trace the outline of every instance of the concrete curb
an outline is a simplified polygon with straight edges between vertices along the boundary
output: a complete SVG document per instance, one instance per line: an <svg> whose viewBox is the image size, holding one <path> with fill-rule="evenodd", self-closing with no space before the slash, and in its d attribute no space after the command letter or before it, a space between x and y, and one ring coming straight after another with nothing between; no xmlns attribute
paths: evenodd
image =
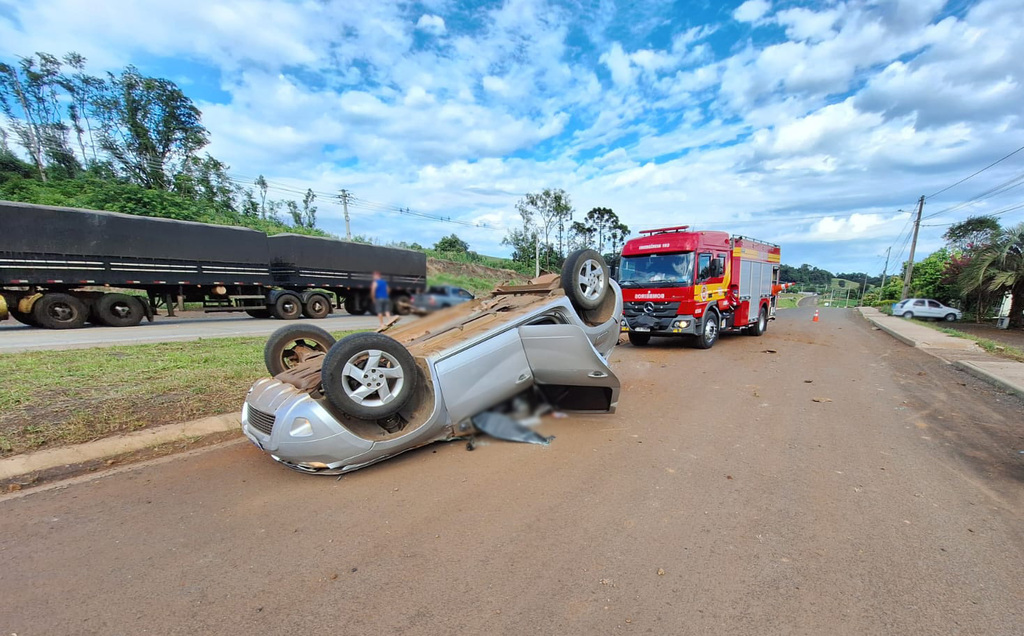
<svg viewBox="0 0 1024 636"><path fill-rule="evenodd" d="M861 312L863 316L869 320L874 326L901 342L907 345L915 348L919 346L916 340L903 335L892 329L880 321L873 319L874 318Z"/></svg>
<svg viewBox="0 0 1024 636"><path fill-rule="evenodd" d="M984 381L986 381L996 386L1016 395L1024 400L1024 387L1007 380L1004 378L985 369L970 361L962 360L952 362L954 366Z"/></svg>
<svg viewBox="0 0 1024 636"><path fill-rule="evenodd" d="M0 480L7 480L21 475L66 465L88 462L187 438L240 429L240 413L231 413L178 424L171 424L86 443L25 454L0 460Z"/></svg>

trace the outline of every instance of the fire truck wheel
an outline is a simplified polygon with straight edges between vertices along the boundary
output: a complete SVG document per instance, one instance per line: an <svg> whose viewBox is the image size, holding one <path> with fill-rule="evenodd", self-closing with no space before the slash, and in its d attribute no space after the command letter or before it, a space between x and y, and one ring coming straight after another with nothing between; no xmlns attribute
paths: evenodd
<svg viewBox="0 0 1024 636"><path fill-rule="evenodd" d="M419 379L419 374L414 358L402 344L387 336L375 333L357 333L346 337L332 346L324 360L322 371L323 390L328 402L343 413L360 419L379 420L393 415L402 409L415 393Z"/></svg>
<svg viewBox="0 0 1024 636"><path fill-rule="evenodd" d="M63 293L48 293L36 301L33 307L33 318L42 327L54 329L60 329L81 328L85 323L89 314L87 306L77 297Z"/></svg>
<svg viewBox="0 0 1024 636"><path fill-rule="evenodd" d="M749 327L747 333L753 336L761 336L766 332L768 324L767 313L767 309L763 306L759 313L757 322L753 325Z"/></svg>
<svg viewBox="0 0 1024 636"><path fill-rule="evenodd" d="M696 347L702 349L709 349L714 345L718 338L719 334L719 316L713 309L705 314L700 333L696 336Z"/></svg>
<svg viewBox="0 0 1024 636"><path fill-rule="evenodd" d="M644 346L648 344L651 336L648 334L639 333L635 332L629 332L628 335L629 342L634 346Z"/></svg>
<svg viewBox="0 0 1024 636"><path fill-rule="evenodd" d="M331 313L331 303L326 297L320 294L312 294L305 302L302 312L305 317L312 319L320 319L324 318Z"/></svg>
<svg viewBox="0 0 1024 636"><path fill-rule="evenodd" d="M112 327L122 327L138 325L142 320L145 313L140 299L129 295L113 293L100 296L93 306L95 317L101 324Z"/></svg>
<svg viewBox="0 0 1024 636"><path fill-rule="evenodd" d="M273 315L277 318L283 320L291 320L299 318L302 312L302 303L298 296L290 293L280 294L275 302L273 309Z"/></svg>
<svg viewBox="0 0 1024 636"><path fill-rule="evenodd" d="M563 289L575 307L584 310L592 310L600 307L609 289L609 269L603 258L597 251L589 249L581 249L571 253L564 262L561 274L561 282Z"/></svg>
<svg viewBox="0 0 1024 636"><path fill-rule="evenodd" d="M322 328L306 324L292 324L280 328L274 331L268 339L264 351L264 358L266 367L270 374L275 376L303 362L316 353L325 354L335 342L335 338Z"/></svg>

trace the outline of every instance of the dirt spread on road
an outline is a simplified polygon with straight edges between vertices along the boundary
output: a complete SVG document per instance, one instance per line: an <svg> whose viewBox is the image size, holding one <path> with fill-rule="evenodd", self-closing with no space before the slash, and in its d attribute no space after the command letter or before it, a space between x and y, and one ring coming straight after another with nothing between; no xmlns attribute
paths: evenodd
<svg viewBox="0 0 1024 636"><path fill-rule="evenodd" d="M919 351L901 345L850 310L821 309L821 321L811 323L812 309L784 310L763 337L727 336L707 352L656 339L647 347L619 346L611 358L624 386L616 415L547 419L538 431L557 438L547 447L489 441L467 453L464 443L428 446L336 480L292 473L244 443L67 487L0 501L0 594L5 600L0 630L17 633L277 634L331 628L344 633L419 634L455 633L976 634L1017 634L1024 619L1020 572L1024 570L1024 439L1019 425L1022 403Z"/></svg>

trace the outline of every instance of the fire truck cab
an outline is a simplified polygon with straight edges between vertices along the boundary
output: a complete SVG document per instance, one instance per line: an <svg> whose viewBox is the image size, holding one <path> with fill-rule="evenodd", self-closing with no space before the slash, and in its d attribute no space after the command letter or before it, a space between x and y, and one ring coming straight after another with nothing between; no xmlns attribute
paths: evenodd
<svg viewBox="0 0 1024 636"><path fill-rule="evenodd" d="M749 238L716 231L689 231L689 225L641 231L641 237L628 241L623 247L619 275L624 304L622 328L634 346L646 345L652 336L683 336L691 338L699 348L707 349L713 346L722 331L742 331L759 337L766 331L768 321L774 319L778 292L786 286L779 284L780 246Z"/></svg>

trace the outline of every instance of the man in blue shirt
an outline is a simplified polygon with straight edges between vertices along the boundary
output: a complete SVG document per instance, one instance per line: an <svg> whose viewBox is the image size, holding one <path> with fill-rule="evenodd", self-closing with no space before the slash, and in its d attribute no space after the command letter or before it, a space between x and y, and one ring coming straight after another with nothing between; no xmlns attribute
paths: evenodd
<svg viewBox="0 0 1024 636"><path fill-rule="evenodd" d="M375 303L375 311L379 318L380 328L384 328L384 321L385 317L390 319L390 299L388 285L387 281L382 278L380 272L376 271L373 274L373 282L371 288L371 294Z"/></svg>

